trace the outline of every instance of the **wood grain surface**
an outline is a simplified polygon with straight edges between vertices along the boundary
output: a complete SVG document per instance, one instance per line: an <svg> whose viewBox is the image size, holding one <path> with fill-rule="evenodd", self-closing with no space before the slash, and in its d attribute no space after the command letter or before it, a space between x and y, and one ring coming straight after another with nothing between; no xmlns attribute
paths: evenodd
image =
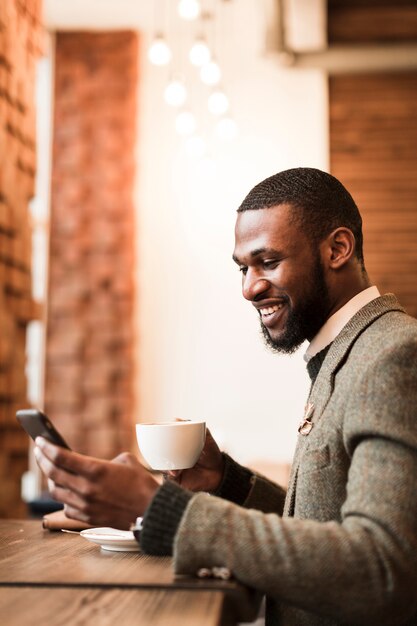
<svg viewBox="0 0 417 626"><path fill-rule="evenodd" d="M415 146L417 142L417 72L388 73L332 76L329 80L330 110L330 171L343 182L357 203L363 219L365 263L372 282L377 285L382 293L393 292L410 315L417 316L417 154Z"/></svg>
<svg viewBox="0 0 417 626"><path fill-rule="evenodd" d="M78 626L113 626L117 624L125 626L218 626L222 619L224 596L221 591L200 591L196 592L160 590L146 591L141 590L85 588L81 589L67 588L2 587L0 591L0 623L6 626L23 626L36 624L44 624L48 626L68 626L74 624Z"/></svg>
<svg viewBox="0 0 417 626"><path fill-rule="evenodd" d="M22 626L36 622L50 625L61 624L124 624L151 624L155 626L175 625L222 626L255 619L260 605L261 595L233 580L228 581L175 576L170 557L151 557L138 552L113 552L105 551L75 533L52 532L42 528L41 521L0 520L0 624ZM95 622L90 615L101 615ZM68 619L68 611L73 611L73 618ZM61 622L61 609L64 616Z"/></svg>
<svg viewBox="0 0 417 626"><path fill-rule="evenodd" d="M32 584L98 585L143 586L171 586L174 578L169 558L150 557L137 552L113 552L105 551L83 538L78 534L59 532L52 532L42 529L40 522L22 521L0 521L0 583L5 582Z"/></svg>
<svg viewBox="0 0 417 626"><path fill-rule="evenodd" d="M415 0L328 0L328 36L330 44L357 43L385 43L415 41L417 34L417 5Z"/></svg>

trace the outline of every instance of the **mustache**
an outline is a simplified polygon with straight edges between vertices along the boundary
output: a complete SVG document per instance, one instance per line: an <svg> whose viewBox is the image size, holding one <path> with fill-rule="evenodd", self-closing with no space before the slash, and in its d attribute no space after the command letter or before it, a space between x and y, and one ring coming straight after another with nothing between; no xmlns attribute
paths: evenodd
<svg viewBox="0 0 417 626"><path fill-rule="evenodd" d="M288 295L286 294L276 294L275 298L271 298L271 300L274 299L278 300L280 304L288 305L292 306L290 304L290 299ZM266 298L261 294L254 299L254 303L259 302Z"/></svg>

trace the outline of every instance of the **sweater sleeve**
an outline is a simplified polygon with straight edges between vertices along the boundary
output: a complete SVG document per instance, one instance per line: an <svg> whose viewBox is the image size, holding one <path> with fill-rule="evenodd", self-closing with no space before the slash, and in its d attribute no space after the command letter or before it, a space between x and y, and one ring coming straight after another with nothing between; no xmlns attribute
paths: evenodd
<svg viewBox="0 0 417 626"><path fill-rule="evenodd" d="M166 481L158 490L145 513L141 530L138 538L142 549L145 553L159 556L172 555L174 538L179 524L185 510L193 494L171 481Z"/></svg>
<svg viewBox="0 0 417 626"><path fill-rule="evenodd" d="M247 508L251 508L266 512L273 512L281 515L283 510L286 493L285 489L271 481L265 477L241 465L235 461L228 455L224 453L225 467L222 481L218 489L213 495L218 496L224 499Z"/></svg>
<svg viewBox="0 0 417 626"><path fill-rule="evenodd" d="M248 496L250 491L253 474L249 469L244 467L235 461L227 454L223 452L224 468L222 480L218 488L213 495L215 495L240 505L243 505Z"/></svg>
<svg viewBox="0 0 417 626"><path fill-rule="evenodd" d="M158 490L147 510L143 520L142 529L138 535L141 547L144 552L155 555L172 555L174 539L181 520L189 503L195 494L179 486L174 481L166 481ZM236 462L228 455L223 453L225 463L223 476L220 486L214 494L223 499L248 508L257 508L265 512L273 512L281 514L285 496L285 490Z"/></svg>
<svg viewBox="0 0 417 626"><path fill-rule="evenodd" d="M136 534L142 549L145 553L156 555L172 555L174 538L180 521L193 494L171 481L166 481L158 490L147 510L144 517L141 531ZM251 487L252 472L235 462L228 454L223 454L225 463L222 481L215 494L238 504L243 504L249 494Z"/></svg>

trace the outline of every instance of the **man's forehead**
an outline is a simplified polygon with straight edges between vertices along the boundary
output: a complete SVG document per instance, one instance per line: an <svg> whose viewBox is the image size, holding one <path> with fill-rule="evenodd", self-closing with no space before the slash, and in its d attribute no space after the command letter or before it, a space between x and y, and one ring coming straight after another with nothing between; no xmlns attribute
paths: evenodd
<svg viewBox="0 0 417 626"><path fill-rule="evenodd" d="M238 257L250 254L251 256L259 252L259 250L274 250L281 252L283 248L290 246L294 243L295 235L293 221L291 218L291 208L286 205L279 205L279 206L263 209L249 210L238 213L235 232L235 251L234 255Z"/></svg>
<svg viewBox="0 0 417 626"><path fill-rule="evenodd" d="M292 207L288 205L283 204L269 208L242 211L237 215L235 231L236 241L238 240L256 237L270 237L276 235L278 236L286 232L289 227L294 224Z"/></svg>

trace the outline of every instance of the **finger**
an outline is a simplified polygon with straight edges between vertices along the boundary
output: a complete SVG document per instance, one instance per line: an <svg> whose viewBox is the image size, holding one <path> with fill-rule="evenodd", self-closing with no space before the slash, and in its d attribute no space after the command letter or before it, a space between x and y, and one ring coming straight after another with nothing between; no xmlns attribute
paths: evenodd
<svg viewBox="0 0 417 626"><path fill-rule="evenodd" d="M36 445L42 452L44 456L56 466L73 473L91 478L95 477L98 468L100 464L100 460L84 455L82 455L59 446L53 444L43 437L37 437L35 441Z"/></svg>
<svg viewBox="0 0 417 626"><path fill-rule="evenodd" d="M122 453L118 455L114 458L112 460L113 463L118 463L126 465L133 466L141 465L137 457L134 455L128 452L122 452Z"/></svg>
<svg viewBox="0 0 417 626"><path fill-rule="evenodd" d="M172 481L175 482L180 485L181 483L182 478L183 474L183 470L172 470L168 471L163 474L164 480L168 481Z"/></svg>
<svg viewBox="0 0 417 626"><path fill-rule="evenodd" d="M166 472L167 477L174 479L174 480L179 478L181 475L183 471L184 470L170 470Z"/></svg>
<svg viewBox="0 0 417 626"><path fill-rule="evenodd" d="M209 429L207 427L206 432L206 441L211 444L213 444L217 446L217 444L211 433Z"/></svg>
<svg viewBox="0 0 417 626"><path fill-rule="evenodd" d="M84 513L86 508L86 503L77 493L64 488L58 485L51 480L48 480L48 489L52 497L59 502L63 503L65 505L69 505L73 508L76 508Z"/></svg>
<svg viewBox="0 0 417 626"><path fill-rule="evenodd" d="M37 462L40 468L47 478L52 481L56 484L61 484L59 481L60 476L63 472L57 468L54 464L42 451L39 447L35 446L34 450L34 454Z"/></svg>
<svg viewBox="0 0 417 626"><path fill-rule="evenodd" d="M91 519L89 515L78 509L69 505L65 505L64 507L64 511L66 516L71 519L75 519L86 523L90 523Z"/></svg>
<svg viewBox="0 0 417 626"><path fill-rule="evenodd" d="M56 485L61 486L63 486L56 483L50 478L48 478L47 481L48 487L48 491L51 493L53 489L54 489Z"/></svg>
<svg viewBox="0 0 417 626"><path fill-rule="evenodd" d="M181 470L168 470L170 471L166 471L162 472L162 474L164 481L171 481L178 482L179 484L183 471Z"/></svg>
<svg viewBox="0 0 417 626"><path fill-rule="evenodd" d="M87 479L83 477L56 466L43 452L41 449L36 446L34 452L39 467L48 479L48 484L51 480L50 491L52 492L57 486L77 493L81 495L92 495L93 483Z"/></svg>

